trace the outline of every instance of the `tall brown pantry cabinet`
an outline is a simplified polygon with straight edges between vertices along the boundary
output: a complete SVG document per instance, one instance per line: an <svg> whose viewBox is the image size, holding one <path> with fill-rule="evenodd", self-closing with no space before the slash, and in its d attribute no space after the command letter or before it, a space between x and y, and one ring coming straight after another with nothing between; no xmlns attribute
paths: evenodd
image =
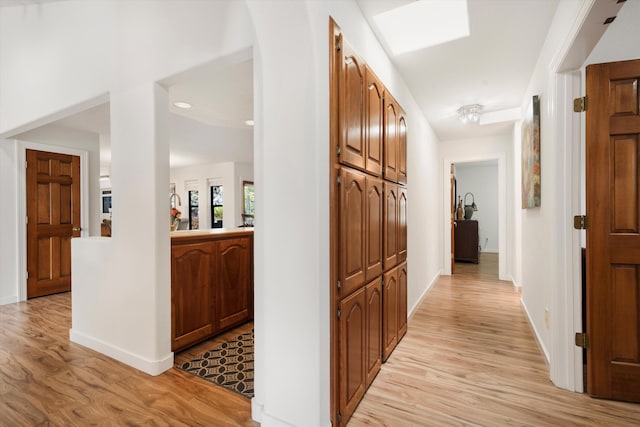
<svg viewBox="0 0 640 427"><path fill-rule="evenodd" d="M372 70L345 41L339 28L332 19L330 25L331 186L331 310L331 379L332 423L337 426L345 425L385 361L407 331L407 167L406 156L407 138L405 113Z"/></svg>

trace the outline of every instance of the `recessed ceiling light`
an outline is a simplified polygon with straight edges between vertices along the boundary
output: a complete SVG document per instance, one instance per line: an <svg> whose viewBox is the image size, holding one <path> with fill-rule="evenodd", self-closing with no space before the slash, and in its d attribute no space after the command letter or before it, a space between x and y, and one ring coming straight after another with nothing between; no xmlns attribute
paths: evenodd
<svg viewBox="0 0 640 427"><path fill-rule="evenodd" d="M254 125L254 121L252 120L246 120L244 123L249 126L253 126Z"/></svg>
<svg viewBox="0 0 640 427"><path fill-rule="evenodd" d="M374 16L373 18L385 41L395 55L432 46L465 37L470 36L467 4L467 0L423 0L413 2L401 7L384 12Z"/></svg>
<svg viewBox="0 0 640 427"><path fill-rule="evenodd" d="M188 109L192 107L193 106L189 103L180 101L178 102L174 102L174 104L173 105L179 108L184 109Z"/></svg>

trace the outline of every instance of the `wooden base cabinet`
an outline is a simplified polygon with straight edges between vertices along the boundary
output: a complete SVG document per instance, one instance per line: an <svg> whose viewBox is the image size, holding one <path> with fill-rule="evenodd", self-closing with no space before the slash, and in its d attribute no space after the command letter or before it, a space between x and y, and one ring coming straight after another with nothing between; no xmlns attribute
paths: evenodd
<svg viewBox="0 0 640 427"><path fill-rule="evenodd" d="M209 235L205 233L186 237L172 238L171 261L172 329L172 351L178 351L211 337L225 330L249 321L253 318L253 261L252 232L246 232L245 236L234 233L233 237L227 237L223 234Z"/></svg>
<svg viewBox="0 0 640 427"><path fill-rule="evenodd" d="M383 277L383 330L383 345L382 360L386 361L401 339L405 334L407 330L407 264L406 262L385 273Z"/></svg>

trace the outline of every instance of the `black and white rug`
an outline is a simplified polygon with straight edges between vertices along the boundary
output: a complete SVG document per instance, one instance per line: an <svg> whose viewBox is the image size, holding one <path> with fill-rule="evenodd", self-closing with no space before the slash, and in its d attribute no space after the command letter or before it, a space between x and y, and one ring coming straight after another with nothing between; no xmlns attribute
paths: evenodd
<svg viewBox="0 0 640 427"><path fill-rule="evenodd" d="M205 352L194 359L176 366L177 368L238 393L250 399L254 396L253 382L254 374L254 334L252 330L218 346L211 350Z"/></svg>

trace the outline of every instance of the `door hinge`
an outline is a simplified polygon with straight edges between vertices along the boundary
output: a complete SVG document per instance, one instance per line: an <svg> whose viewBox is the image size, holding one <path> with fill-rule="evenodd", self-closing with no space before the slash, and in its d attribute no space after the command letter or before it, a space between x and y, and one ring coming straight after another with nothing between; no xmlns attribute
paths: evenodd
<svg viewBox="0 0 640 427"><path fill-rule="evenodd" d="M340 185L341 185L342 182L341 177L341 176L337 176L337 184Z"/></svg>
<svg viewBox="0 0 640 427"><path fill-rule="evenodd" d="M576 215L578 216L574 216L574 229L580 230L583 229L585 230L588 229L589 223L588 217L585 215Z"/></svg>
<svg viewBox="0 0 640 427"><path fill-rule="evenodd" d="M340 145L337 145L336 148L336 155L339 156L341 155L341 149Z"/></svg>
<svg viewBox="0 0 640 427"><path fill-rule="evenodd" d="M341 288L341 282L339 279L337 282L337 289L340 290Z"/></svg>
<svg viewBox="0 0 640 427"><path fill-rule="evenodd" d="M337 35L335 38L335 50L337 51L341 51L342 47L342 40L341 35Z"/></svg>
<svg viewBox="0 0 640 427"><path fill-rule="evenodd" d="M587 109L588 104L588 100L586 96L585 97L577 98L574 99L574 112L585 112Z"/></svg>
<svg viewBox="0 0 640 427"><path fill-rule="evenodd" d="M338 319L341 319L341 309L338 309L337 311L337 315Z"/></svg>
<svg viewBox="0 0 640 427"><path fill-rule="evenodd" d="M575 336L575 345L582 348L587 349L590 347L590 341L589 336L585 333L576 333Z"/></svg>
<svg viewBox="0 0 640 427"><path fill-rule="evenodd" d="M28 221L28 216L25 216L25 224L29 224L28 223L29 219Z"/></svg>
<svg viewBox="0 0 640 427"><path fill-rule="evenodd" d="M340 425L342 421L342 417L341 412L338 412L337 415L337 421Z"/></svg>
<svg viewBox="0 0 640 427"><path fill-rule="evenodd" d="M26 272L26 279L29 279L29 272Z"/></svg>
<svg viewBox="0 0 640 427"><path fill-rule="evenodd" d="M25 169L29 168L28 167L28 161L25 161Z"/></svg>

